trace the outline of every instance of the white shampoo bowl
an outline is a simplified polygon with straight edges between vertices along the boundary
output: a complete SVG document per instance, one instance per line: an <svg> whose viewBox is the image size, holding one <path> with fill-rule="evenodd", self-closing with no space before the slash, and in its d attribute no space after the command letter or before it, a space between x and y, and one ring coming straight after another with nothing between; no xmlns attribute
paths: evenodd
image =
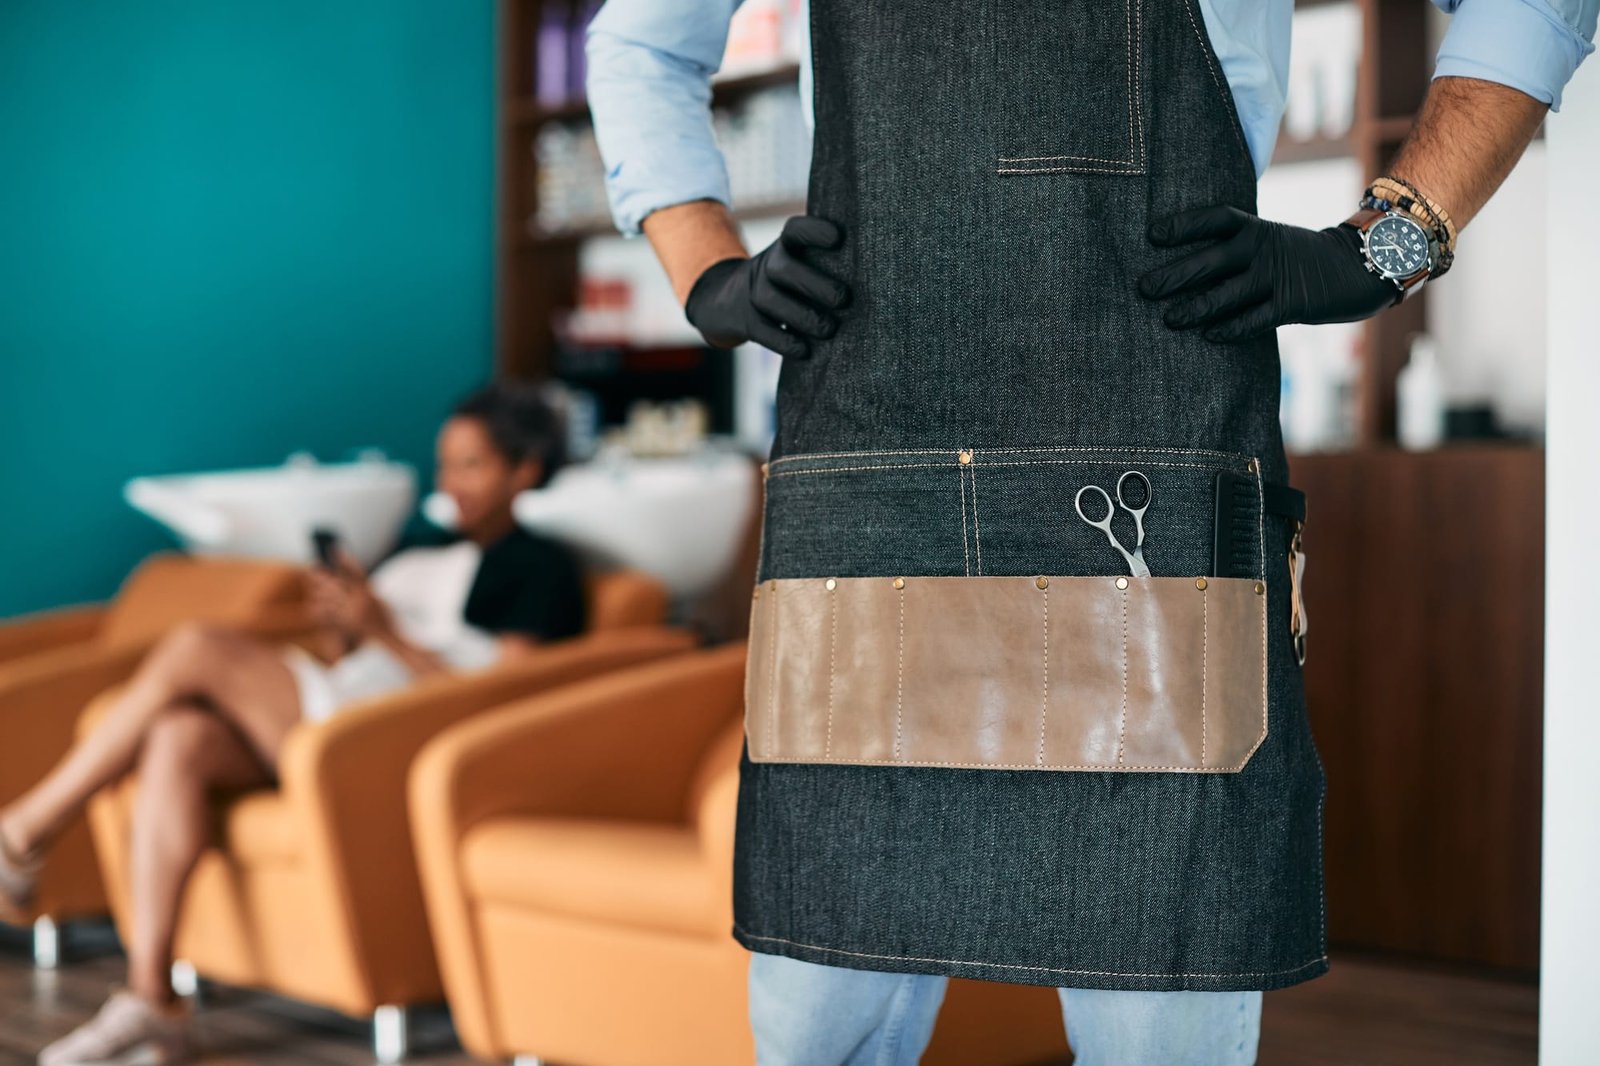
<svg viewBox="0 0 1600 1066"><path fill-rule="evenodd" d="M611 451L592 461L564 466L544 488L524 493L515 501L515 516L525 528L561 539L591 563L603 568L623 566L648 572L665 583L674 599L687 600L708 593L733 566L751 516L757 481L750 458L742 453L709 447L689 457L638 457ZM424 508L433 519L449 521L448 501L433 495Z"/></svg>
<svg viewBox="0 0 1600 1066"><path fill-rule="evenodd" d="M310 455L295 454L281 467L137 478L127 483L124 496L132 506L167 526L189 550L197 554L237 555L305 562L313 561L310 533L316 526L336 530L348 551L369 568L395 545L416 500L416 473L407 465L388 461L380 452L365 452L357 462L319 465Z"/></svg>

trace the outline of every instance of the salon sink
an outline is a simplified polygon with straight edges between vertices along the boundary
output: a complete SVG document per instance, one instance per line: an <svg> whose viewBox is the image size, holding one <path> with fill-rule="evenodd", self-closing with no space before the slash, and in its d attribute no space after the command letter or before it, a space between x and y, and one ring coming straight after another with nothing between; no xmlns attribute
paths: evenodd
<svg viewBox="0 0 1600 1066"><path fill-rule="evenodd" d="M588 564L604 569L621 566L645 570L665 583L674 599L686 601L710 591L734 565L751 517L757 481L750 456L731 447L709 445L689 456L641 457L610 447L590 461L565 465L544 488L523 493L515 501L515 518L527 529L553 536L571 545ZM436 493L425 500L424 511L432 521L448 527L453 517L449 499Z"/></svg>
<svg viewBox="0 0 1600 1066"><path fill-rule="evenodd" d="M130 504L169 528L189 552L204 555L236 555L308 562L312 559L310 531L317 527L332 528L362 565L370 567L395 545L416 500L416 474L410 466L388 460L381 452L367 451L355 462L322 464L303 452L292 456L282 466L137 478L128 482L123 493Z"/></svg>

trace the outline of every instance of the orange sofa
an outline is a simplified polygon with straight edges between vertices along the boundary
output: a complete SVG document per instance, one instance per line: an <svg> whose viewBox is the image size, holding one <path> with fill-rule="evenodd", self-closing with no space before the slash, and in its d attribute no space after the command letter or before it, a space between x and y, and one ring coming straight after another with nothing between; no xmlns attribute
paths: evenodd
<svg viewBox="0 0 1600 1066"><path fill-rule="evenodd" d="M409 790L411 821L428 910L456 1030L465 1047L477 1057L582 1066L734 1066L754 1059L747 1017L747 953L732 937L732 860L742 723L745 642L738 641L643 665L519 701L439 734L413 764ZM958 980L952 982L925 1062L937 1066L1004 1066L1064 1060L1067 1047L1055 990Z"/></svg>
<svg viewBox="0 0 1600 1066"><path fill-rule="evenodd" d="M656 579L631 570L586 576L591 631L553 643L526 660L475 672L425 678L402 691L342 709L323 722L303 722L290 732L282 755L279 786L218 797L216 841L196 866L180 917L175 955L186 972L230 984L260 988L374 1021L375 1050L382 1061L396 1061L406 1053L406 1008L444 998L427 926L406 817L405 782L412 756L439 731L469 716L520 697L694 647L697 638L685 629L664 625L667 593ZM128 833L138 775L134 772L90 802L90 822L118 928L127 937ZM92 729L115 690L103 694L85 714L80 729Z"/></svg>
<svg viewBox="0 0 1600 1066"><path fill-rule="evenodd" d="M301 568L274 562L225 558L198 558L162 552L141 562L110 602L47 611L0 623L0 783L0 803L8 801L36 783L71 745L77 715L94 695L129 676L152 644L176 623L196 618L268 632L288 632L303 626ZM58 956L58 924L72 918L105 914L108 904L85 823L79 822L66 832L49 854L32 909L35 959L41 966L54 966Z"/></svg>

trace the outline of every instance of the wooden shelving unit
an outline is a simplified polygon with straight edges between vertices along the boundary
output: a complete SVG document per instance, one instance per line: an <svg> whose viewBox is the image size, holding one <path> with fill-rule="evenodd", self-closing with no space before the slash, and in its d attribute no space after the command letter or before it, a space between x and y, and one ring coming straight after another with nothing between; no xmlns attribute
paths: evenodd
<svg viewBox="0 0 1600 1066"><path fill-rule="evenodd" d="M553 106L541 105L532 97L534 36L541 19L543 0L499 0L497 26L499 61L497 99L496 345L498 370L502 375L537 379L550 376L554 344L551 322L559 310L572 307L577 300L578 250L584 239L616 233L609 220L552 234L531 234L527 222L537 212L535 140L541 127L550 122L589 122L588 104L581 96ZM714 80L712 107L727 106L754 91L798 81L798 65L789 63L764 71ZM740 205L734 215L746 219L798 213L804 209L803 201Z"/></svg>

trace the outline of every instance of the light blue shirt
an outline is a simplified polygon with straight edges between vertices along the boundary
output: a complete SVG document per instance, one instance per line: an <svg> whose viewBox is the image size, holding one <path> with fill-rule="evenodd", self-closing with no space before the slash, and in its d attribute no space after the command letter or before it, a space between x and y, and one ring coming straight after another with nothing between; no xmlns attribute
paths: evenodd
<svg viewBox="0 0 1600 1066"><path fill-rule="evenodd" d="M726 164L712 134L709 79L722 63L731 16L742 0L608 0L587 27L587 94L605 172L606 193L614 223L624 236L638 237L642 218L658 208L710 197L732 206ZM1520 90L1558 110L1562 90L1584 57L1592 51L1600 0L1433 0L1436 6L1453 15L1439 51L1433 76L1466 76L1498 82ZM1293 0L1199 0L1200 11L1234 97L1258 177L1267 168L1285 107ZM800 70L800 95L808 129L813 128L810 41L806 36ZM806 0L801 0L801 27L810 26Z"/></svg>

